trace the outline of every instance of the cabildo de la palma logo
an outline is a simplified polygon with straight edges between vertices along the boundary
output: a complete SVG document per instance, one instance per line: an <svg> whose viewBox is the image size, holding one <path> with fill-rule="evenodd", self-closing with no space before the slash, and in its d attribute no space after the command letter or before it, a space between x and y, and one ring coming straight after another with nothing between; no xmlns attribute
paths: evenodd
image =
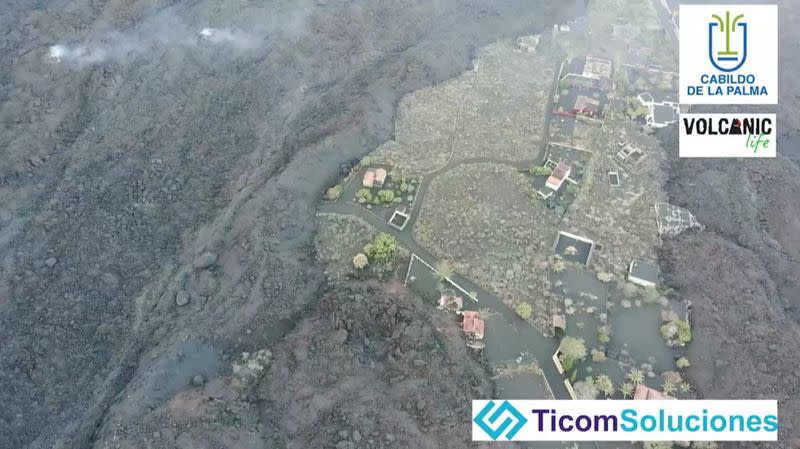
<svg viewBox="0 0 800 449"><path fill-rule="evenodd" d="M680 5L680 103L685 104L778 104L778 72L777 5Z"/></svg>
<svg viewBox="0 0 800 449"><path fill-rule="evenodd" d="M777 5L680 5L680 101L682 105L719 105L778 104L778 68ZM775 157L777 145L776 114L756 114L738 112L726 114L681 113L679 123L680 137L679 156L684 157L722 157L745 158Z"/></svg>

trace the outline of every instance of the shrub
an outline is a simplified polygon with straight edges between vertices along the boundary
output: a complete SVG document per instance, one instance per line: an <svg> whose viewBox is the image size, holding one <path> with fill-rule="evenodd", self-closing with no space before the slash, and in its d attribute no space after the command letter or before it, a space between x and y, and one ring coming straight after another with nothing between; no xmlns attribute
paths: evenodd
<svg viewBox="0 0 800 449"><path fill-rule="evenodd" d="M334 201L338 199L340 197L343 190L343 186L341 185L336 185L326 190L326 195L325 195L327 200Z"/></svg>
<svg viewBox="0 0 800 449"><path fill-rule="evenodd" d="M371 202L373 198L373 196L370 190L366 188L361 188L363 189L358 190L355 196L356 200L357 198L358 203L363 204Z"/></svg>
<svg viewBox="0 0 800 449"><path fill-rule="evenodd" d="M719 445L715 442L705 441L696 441L691 444L691 448L694 449L718 449Z"/></svg>
<svg viewBox="0 0 800 449"><path fill-rule="evenodd" d="M614 275L611 273L605 272L601 272L597 274L597 278L602 282L607 283L614 279Z"/></svg>
<svg viewBox="0 0 800 449"><path fill-rule="evenodd" d="M596 399L600 392L596 386L594 381L590 375L584 381L580 381L576 382L573 386L573 390L577 399L587 400L591 400Z"/></svg>
<svg viewBox="0 0 800 449"><path fill-rule="evenodd" d="M692 340L691 328L688 322L684 320L674 320L661 326L661 334L669 346L683 346Z"/></svg>
<svg viewBox="0 0 800 449"><path fill-rule="evenodd" d="M553 272L559 273L563 271L566 267L565 263L562 259L558 259L553 262L551 267Z"/></svg>
<svg viewBox="0 0 800 449"><path fill-rule="evenodd" d="M397 245L395 237L389 234L383 233L379 233L371 243L365 246L364 251L368 257L379 262L387 262L392 259L397 249Z"/></svg>
<svg viewBox="0 0 800 449"><path fill-rule="evenodd" d="M611 331L610 327L607 325L606 326L602 326L598 328L598 341L603 344L607 343L610 341Z"/></svg>
<svg viewBox="0 0 800 449"><path fill-rule="evenodd" d="M245 352L241 354L240 358L232 363L232 371L234 376L244 385L248 388L254 386L257 381L264 375L272 359L272 354L270 350L263 349L253 353Z"/></svg>
<svg viewBox="0 0 800 449"><path fill-rule="evenodd" d="M574 363L582 359L587 355L587 351L584 340L580 338L565 336L560 343L559 349L561 353L560 357L563 367L566 371L570 371Z"/></svg>
<svg viewBox="0 0 800 449"><path fill-rule="evenodd" d="M380 190L377 195L378 199L381 203L387 203L385 204L391 203L395 200L395 195L394 191L390 190Z"/></svg>
<svg viewBox="0 0 800 449"><path fill-rule="evenodd" d="M434 272L433 274L436 279L441 282L453 276L455 271L452 265L448 260L442 259L434 264Z"/></svg>
<svg viewBox="0 0 800 449"><path fill-rule="evenodd" d="M362 253L357 253L353 258L353 264L357 269L361 269L365 268L368 264L368 259L366 255Z"/></svg>
<svg viewBox="0 0 800 449"><path fill-rule="evenodd" d="M535 166L530 169L530 173L534 176L549 176L552 174L552 170L550 167L546 166Z"/></svg>
<svg viewBox="0 0 800 449"><path fill-rule="evenodd" d="M689 361L686 357L682 357L677 360L675 364L676 368L681 369L687 368L691 365Z"/></svg>
<svg viewBox="0 0 800 449"><path fill-rule="evenodd" d="M574 184L570 183L568 183L566 187L566 193L572 196L576 196L578 192L578 186Z"/></svg>
<svg viewBox="0 0 800 449"><path fill-rule="evenodd" d="M532 315L533 310L531 305L527 303L523 302L518 304L515 308L515 312L522 318L526 320L530 318Z"/></svg>
<svg viewBox="0 0 800 449"><path fill-rule="evenodd" d="M642 443L643 449L673 449L673 442L651 441L647 441Z"/></svg>

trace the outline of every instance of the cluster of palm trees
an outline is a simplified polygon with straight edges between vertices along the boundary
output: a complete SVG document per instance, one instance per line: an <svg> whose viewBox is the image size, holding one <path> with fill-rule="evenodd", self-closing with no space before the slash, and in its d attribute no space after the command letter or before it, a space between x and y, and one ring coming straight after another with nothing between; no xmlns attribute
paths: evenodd
<svg viewBox="0 0 800 449"><path fill-rule="evenodd" d="M632 398L635 391L636 386L643 384L644 380L644 373L640 368L633 367L627 372L625 377L627 381L622 384L619 390L622 393L624 398Z"/></svg>
<svg viewBox="0 0 800 449"><path fill-rule="evenodd" d="M644 383L644 371L633 366L626 374L626 381L620 386L619 390L625 398L632 398L636 388L635 387ZM670 396L677 392L686 393L690 392L692 388L691 384L685 381L677 381L670 379L666 379L663 383L661 389L663 393Z"/></svg>

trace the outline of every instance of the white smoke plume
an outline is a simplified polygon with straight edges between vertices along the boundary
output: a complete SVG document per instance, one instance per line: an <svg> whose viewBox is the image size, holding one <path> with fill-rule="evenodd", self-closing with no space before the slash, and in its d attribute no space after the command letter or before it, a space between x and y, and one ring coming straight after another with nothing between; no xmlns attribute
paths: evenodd
<svg viewBox="0 0 800 449"><path fill-rule="evenodd" d="M144 53L149 50L159 47L183 47L190 48L204 45L225 46L237 50L254 50L260 48L265 41L254 35L236 30L211 28L204 28L198 32L175 32L158 35L145 36L139 35L128 35L121 33L113 33L100 40L77 44L59 44L49 47L49 54L55 61L67 63L78 68L105 63L109 61L120 61Z"/></svg>
<svg viewBox="0 0 800 449"><path fill-rule="evenodd" d="M66 43L58 43L49 47L49 55L52 60L78 68L112 62L122 62L137 56L165 48L184 48L188 50L198 50L202 48L222 48L237 51L252 51L263 47L269 34L276 30L253 27L256 32L247 32L233 28L205 28L188 26L174 11L167 10L142 22L135 27L124 31L107 32L82 42Z"/></svg>
<svg viewBox="0 0 800 449"><path fill-rule="evenodd" d="M235 30L211 28L204 28L200 31L200 35L212 44L225 45L229 45L236 49L249 50L258 48L262 42L254 36L240 31Z"/></svg>

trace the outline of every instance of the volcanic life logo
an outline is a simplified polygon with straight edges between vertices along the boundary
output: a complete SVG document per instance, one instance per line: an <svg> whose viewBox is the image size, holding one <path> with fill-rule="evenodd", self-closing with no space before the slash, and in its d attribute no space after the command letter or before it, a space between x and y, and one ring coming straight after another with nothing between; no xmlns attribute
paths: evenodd
<svg viewBox="0 0 800 449"><path fill-rule="evenodd" d="M777 61L777 5L680 5L680 101L684 104L777 104L777 82L778 78Z"/></svg>
<svg viewBox="0 0 800 449"><path fill-rule="evenodd" d="M776 114L750 114L742 113L720 114L684 114L680 116L679 129L679 157L723 157L746 158L766 158L775 157L777 144Z"/></svg>

